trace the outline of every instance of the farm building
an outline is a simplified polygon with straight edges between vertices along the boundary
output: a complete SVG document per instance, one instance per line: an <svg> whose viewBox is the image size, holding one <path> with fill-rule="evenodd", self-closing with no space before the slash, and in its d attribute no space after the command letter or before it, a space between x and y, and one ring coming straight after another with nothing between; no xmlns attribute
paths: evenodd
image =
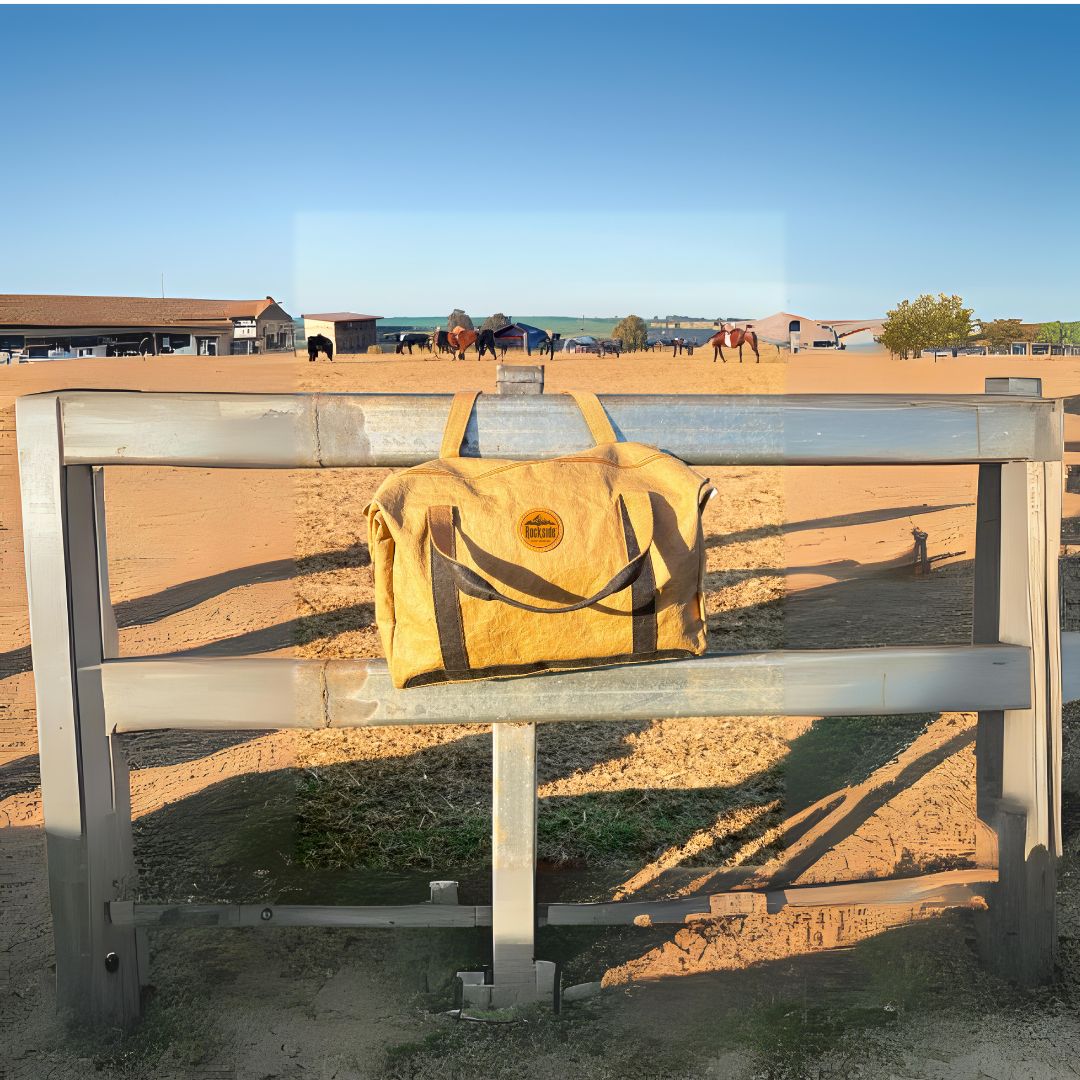
<svg viewBox="0 0 1080 1080"><path fill-rule="evenodd" d="M599 343L597 339L590 335L577 335L566 339L562 347L562 351L569 353L594 353L599 351Z"/></svg>
<svg viewBox="0 0 1080 1080"><path fill-rule="evenodd" d="M669 331L698 330L709 329L713 332L720 328L723 320L697 317L674 315L669 315L662 317L657 317L647 323L650 329Z"/></svg>
<svg viewBox="0 0 1080 1080"><path fill-rule="evenodd" d="M686 328L652 329L648 330L647 344L650 346L671 347L676 339L681 339L685 343L692 344L695 348L703 345L717 332L717 328L710 326L706 328Z"/></svg>
<svg viewBox="0 0 1080 1080"><path fill-rule="evenodd" d="M234 300L21 294L0 294L0 353L33 360L146 354L213 355L291 350L293 346L293 324L290 316L269 296L262 300Z"/></svg>
<svg viewBox="0 0 1080 1080"><path fill-rule="evenodd" d="M728 325L754 330L760 341L786 346L794 352L806 349L829 349L845 347L844 339L861 332L876 334L880 332L883 323L881 319L819 321L788 312L779 312L764 319L731 321Z"/></svg>
<svg viewBox="0 0 1080 1080"><path fill-rule="evenodd" d="M302 315L304 339L321 334L334 342L335 353L362 353L367 351L368 347L376 344L376 321L382 317L349 312L334 312L328 313Z"/></svg>
<svg viewBox="0 0 1080 1080"><path fill-rule="evenodd" d="M496 343L501 347L524 350L527 354L531 354L533 350L538 350L549 341L549 335L546 331L531 325L518 322L514 322L496 331L495 335Z"/></svg>

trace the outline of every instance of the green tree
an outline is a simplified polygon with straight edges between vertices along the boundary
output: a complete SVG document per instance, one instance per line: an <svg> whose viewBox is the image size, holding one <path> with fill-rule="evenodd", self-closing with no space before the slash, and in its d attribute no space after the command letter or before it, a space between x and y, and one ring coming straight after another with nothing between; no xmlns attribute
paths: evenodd
<svg viewBox="0 0 1080 1080"><path fill-rule="evenodd" d="M640 317L636 315L628 315L617 324L612 333L613 338L620 340L625 351L637 351L645 348L648 336L648 328L646 322Z"/></svg>
<svg viewBox="0 0 1080 1080"><path fill-rule="evenodd" d="M997 354L1007 354L1013 342L1026 340L1027 336L1022 324L1019 319L996 319L984 324L978 338L989 346L991 352Z"/></svg>
<svg viewBox="0 0 1080 1080"><path fill-rule="evenodd" d="M481 326L481 330L489 330L497 331L509 325L510 321L506 315L502 313L497 313L485 319Z"/></svg>
<svg viewBox="0 0 1080 1080"><path fill-rule="evenodd" d="M891 353L905 359L911 356L917 357L924 349L960 347L970 341L973 328L973 310L964 307L962 297L941 293L937 297L927 294L921 295L913 301L904 300L888 312L879 340Z"/></svg>
<svg viewBox="0 0 1080 1080"><path fill-rule="evenodd" d="M1053 321L1041 325L1036 333L1035 340L1057 344L1080 344L1080 322L1067 322Z"/></svg>
<svg viewBox="0 0 1080 1080"><path fill-rule="evenodd" d="M462 327L466 329L474 329L474 324L470 317L461 309L454 309L448 318L447 329L452 330Z"/></svg>

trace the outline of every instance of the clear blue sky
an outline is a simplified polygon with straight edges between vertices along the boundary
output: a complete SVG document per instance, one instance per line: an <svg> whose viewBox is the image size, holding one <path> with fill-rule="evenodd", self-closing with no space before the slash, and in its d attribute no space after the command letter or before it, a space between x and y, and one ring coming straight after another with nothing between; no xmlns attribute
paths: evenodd
<svg viewBox="0 0 1080 1080"><path fill-rule="evenodd" d="M168 295L277 296L294 312L345 308L379 314L440 314L457 305L477 313L560 314L689 313L761 316L782 307L828 319L880 314L899 298L927 291L960 292L984 317L1080 318L1077 260L1080 253L1080 85L1072 61L1080 29L1080 10L1057 7L326 8L196 7L0 8L4 165L0 172L0 292L157 293L162 270Z"/></svg>

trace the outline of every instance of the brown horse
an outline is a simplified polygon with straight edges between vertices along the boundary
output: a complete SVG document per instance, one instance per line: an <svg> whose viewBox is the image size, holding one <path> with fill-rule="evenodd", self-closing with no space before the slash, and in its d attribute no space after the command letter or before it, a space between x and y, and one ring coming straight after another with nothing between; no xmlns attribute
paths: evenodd
<svg viewBox="0 0 1080 1080"><path fill-rule="evenodd" d="M750 345L755 355L756 361L760 364L760 356L758 348L758 341L756 333L750 329L728 329L724 328L708 340L708 345L712 345L714 349L714 363L718 357L726 364L726 358L723 352L723 347L738 348L739 354L739 362L743 363L742 350L744 344Z"/></svg>
<svg viewBox="0 0 1080 1080"><path fill-rule="evenodd" d="M478 336L476 330L459 327L448 330L448 338L459 359L464 361L466 350L476 342Z"/></svg>
<svg viewBox="0 0 1080 1080"><path fill-rule="evenodd" d="M459 360L464 360L467 349L475 345L477 352L477 360L482 359L488 350L491 354L493 360L496 356L496 348L494 336L494 332L490 329L478 331L459 327L448 331L446 335L447 341L456 353Z"/></svg>

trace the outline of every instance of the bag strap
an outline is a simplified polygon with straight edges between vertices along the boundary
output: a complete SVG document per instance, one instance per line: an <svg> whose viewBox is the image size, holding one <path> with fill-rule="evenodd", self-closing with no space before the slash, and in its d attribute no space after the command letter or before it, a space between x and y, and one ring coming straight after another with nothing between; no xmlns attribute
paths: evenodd
<svg viewBox="0 0 1080 1080"><path fill-rule="evenodd" d="M454 458L459 457L467 426L477 399L479 391L463 391L454 394L444 431L439 454L439 458ZM573 399L581 412L595 445L617 442L618 438L610 421L597 396L591 393L582 391L566 391L567 395Z"/></svg>
<svg viewBox="0 0 1080 1080"><path fill-rule="evenodd" d="M460 526L458 509L451 506L432 506L428 512L430 570L437 628L444 668L447 673L460 675L470 670L458 593L483 600L500 602L521 610L545 614L557 614L581 610L627 588L631 588L632 654L643 656L655 653L657 645L656 596L655 576L650 556L653 540L653 526L650 503L648 530L640 544L624 499L620 496L617 504L629 561L596 593L572 604L552 607L529 604L505 595L491 582L456 559L456 534Z"/></svg>
<svg viewBox="0 0 1080 1080"><path fill-rule="evenodd" d="M617 437L612 425L597 396L592 393L572 390L565 392L574 400L581 412L595 444L601 444L617 442Z"/></svg>
<svg viewBox="0 0 1080 1080"><path fill-rule="evenodd" d="M454 458L459 457L466 429L476 400L479 395L479 391L464 391L455 393L444 430L439 458Z"/></svg>

